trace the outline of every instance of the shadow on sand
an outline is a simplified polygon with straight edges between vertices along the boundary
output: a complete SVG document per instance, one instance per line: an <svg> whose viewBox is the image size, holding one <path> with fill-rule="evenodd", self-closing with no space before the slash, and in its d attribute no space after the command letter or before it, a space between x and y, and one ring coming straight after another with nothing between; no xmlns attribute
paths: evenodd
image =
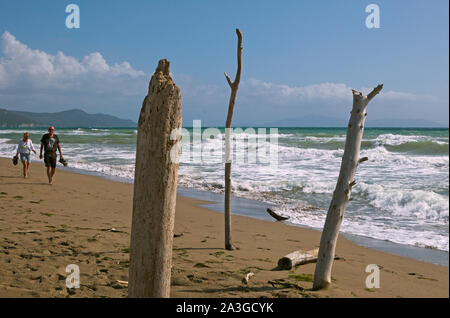
<svg viewBox="0 0 450 318"><path fill-rule="evenodd" d="M232 286L234 287L222 288L205 289L197 290L182 290L182 292L197 293L210 293L229 292L267 292L276 291L278 290L287 289L287 287L277 288L269 286L252 287L244 286Z"/></svg>

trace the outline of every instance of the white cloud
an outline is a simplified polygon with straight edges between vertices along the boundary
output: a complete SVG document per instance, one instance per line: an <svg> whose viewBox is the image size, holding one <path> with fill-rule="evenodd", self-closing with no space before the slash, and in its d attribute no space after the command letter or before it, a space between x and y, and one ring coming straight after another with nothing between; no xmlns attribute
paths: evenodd
<svg viewBox="0 0 450 318"><path fill-rule="evenodd" d="M256 79L249 79L243 83L246 91L250 94L255 95L261 95L278 99L278 100L286 102L291 101L306 101L330 99L348 99L351 95L351 89L344 84L340 83L325 83L303 86L291 86L283 84L276 84L268 82L264 82Z"/></svg>
<svg viewBox="0 0 450 318"><path fill-rule="evenodd" d="M1 37L3 57L0 57L0 90L27 88L27 90L40 89L48 89L102 92L111 91L115 92L119 91L126 95L143 95L148 79L143 71L134 69L126 60L119 64L109 65L100 52L94 52L78 60L59 51L55 56L42 51L32 49L19 41L6 30ZM272 83L251 78L242 81L240 94L244 99L249 101L253 98L262 98L267 101L279 105L294 103L329 101L344 102L351 101L351 87L343 83L322 83L303 86L296 86ZM198 102L211 103L216 97L223 98L228 92L225 80L223 86L208 84L203 83L187 75L180 74L175 77L183 91L185 97L190 98ZM397 101L430 101L437 100L432 96L411 94L413 93L383 90L378 99ZM358 89L366 94L371 91L371 87Z"/></svg>
<svg viewBox="0 0 450 318"><path fill-rule="evenodd" d="M53 54L30 48L6 31L1 35L0 70L0 107L13 108L20 108L24 110L55 111L71 108L82 108L87 111L96 112L103 112L136 119L143 99L148 89L149 75L140 70L135 69L126 61L109 65L100 52L94 52L81 58L76 58L59 51ZM343 109L347 109L352 99L351 87L344 83L333 83L327 82L301 86L274 83L253 78L241 80L236 110L242 121L249 121L256 117L269 121L285 116L296 116L313 113L325 113L330 116L340 116ZM230 90L224 76L221 84L211 84L185 74L174 74L174 80L182 90L184 115L192 117L214 119L218 122L222 122L226 115ZM387 90L387 85L376 99L392 112L399 108L414 103L432 105L437 99L432 96ZM368 94L373 88L354 88ZM282 113L278 107L285 107L290 114ZM375 112L383 112L383 107L373 108Z"/></svg>
<svg viewBox="0 0 450 318"><path fill-rule="evenodd" d="M117 85L128 80L145 79L145 72L133 69L129 63L125 61L119 64L109 65L99 52L92 53L79 60L75 58L58 51L55 56L39 50L34 50L19 41L11 34L6 30L1 37L3 57L0 58L0 89L19 88L24 85L29 89L40 89L44 88L53 89L70 89L72 88L93 91L99 89L103 91L109 87L113 91L118 89ZM129 90L132 87L125 85ZM117 84L111 86L112 83Z"/></svg>
<svg viewBox="0 0 450 318"><path fill-rule="evenodd" d="M401 92L389 90L380 94L379 98L382 99L394 101L417 102L423 101L424 102L435 102L439 100L439 99L433 96L429 95L424 95L414 94L405 92ZM364 89L364 91L370 92L370 89Z"/></svg>
<svg viewBox="0 0 450 318"><path fill-rule="evenodd" d="M287 103L293 103L329 101L342 102L352 101L352 87L342 83L330 83L328 82L303 86L291 86L283 84L276 84L255 79L250 79L243 82L243 89L245 93L251 96L262 96L280 105ZM418 95L410 93L394 91L390 90L381 92L378 99L382 99L396 101L432 101L436 100L433 96L425 95ZM367 94L374 88L354 88L362 93Z"/></svg>

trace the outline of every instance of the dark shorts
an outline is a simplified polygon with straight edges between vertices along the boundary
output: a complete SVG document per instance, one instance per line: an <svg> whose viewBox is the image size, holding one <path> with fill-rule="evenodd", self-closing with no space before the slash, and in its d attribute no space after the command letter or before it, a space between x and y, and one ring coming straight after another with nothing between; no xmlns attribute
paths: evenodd
<svg viewBox="0 0 450 318"><path fill-rule="evenodd" d="M55 154L46 154L48 153L44 154L44 162L46 167L49 167L56 168L57 159L57 155Z"/></svg>

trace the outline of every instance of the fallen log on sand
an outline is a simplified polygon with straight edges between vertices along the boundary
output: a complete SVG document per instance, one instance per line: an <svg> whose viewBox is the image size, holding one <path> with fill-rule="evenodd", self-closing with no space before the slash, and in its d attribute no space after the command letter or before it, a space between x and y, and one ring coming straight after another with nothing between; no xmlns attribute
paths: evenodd
<svg viewBox="0 0 450 318"><path fill-rule="evenodd" d="M318 255L318 248L312 250L306 251L298 250L300 251L295 251L279 259L278 264L279 269L288 270L296 266L317 261Z"/></svg>
<svg viewBox="0 0 450 318"><path fill-rule="evenodd" d="M289 217L284 217L274 212L272 209L268 208L267 207L267 212L274 218L279 221L281 221L289 219Z"/></svg>

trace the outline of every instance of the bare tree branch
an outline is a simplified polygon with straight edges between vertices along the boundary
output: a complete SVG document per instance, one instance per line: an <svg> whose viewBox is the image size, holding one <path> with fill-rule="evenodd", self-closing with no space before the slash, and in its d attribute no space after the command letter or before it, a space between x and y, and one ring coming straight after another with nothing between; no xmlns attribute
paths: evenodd
<svg viewBox="0 0 450 318"><path fill-rule="evenodd" d="M236 33L238 37L237 54L237 70L234 82L231 82L231 80L227 73L224 73L228 83L230 85L231 91L229 102L228 112L225 126L226 130L225 139L226 147L226 158L231 158L229 151L230 151L231 137L229 132L231 125L235 102L241 75L242 63L242 34L239 29L236 29ZM237 248L232 245L231 232L231 206L230 202L231 198L231 163L226 160L225 167L225 240L225 248L228 250L233 250Z"/></svg>
<svg viewBox="0 0 450 318"><path fill-rule="evenodd" d="M373 99L382 89L383 88L383 84L379 84L377 87L372 90L372 92L370 92L367 96L367 97L369 101Z"/></svg>
<svg viewBox="0 0 450 318"><path fill-rule="evenodd" d="M225 75L230 86L232 91L230 96L228 112L225 128L231 128L231 125L234 108L237 92L240 81L242 65L242 34L239 29L236 29L236 34L238 35L238 39L237 54L238 63L237 70L234 82L232 83L231 84L231 80L227 74L225 72Z"/></svg>
<svg viewBox="0 0 450 318"><path fill-rule="evenodd" d="M242 63L242 51L243 47L242 38L242 34L240 30L238 29L236 29L236 33L238 37L237 57L237 71L234 83L232 83L236 86L236 90L237 90L240 80L241 75Z"/></svg>
<svg viewBox="0 0 450 318"><path fill-rule="evenodd" d="M229 76L225 71L224 74L227 80L230 87L231 88L233 88L233 84L230 77Z"/></svg>

